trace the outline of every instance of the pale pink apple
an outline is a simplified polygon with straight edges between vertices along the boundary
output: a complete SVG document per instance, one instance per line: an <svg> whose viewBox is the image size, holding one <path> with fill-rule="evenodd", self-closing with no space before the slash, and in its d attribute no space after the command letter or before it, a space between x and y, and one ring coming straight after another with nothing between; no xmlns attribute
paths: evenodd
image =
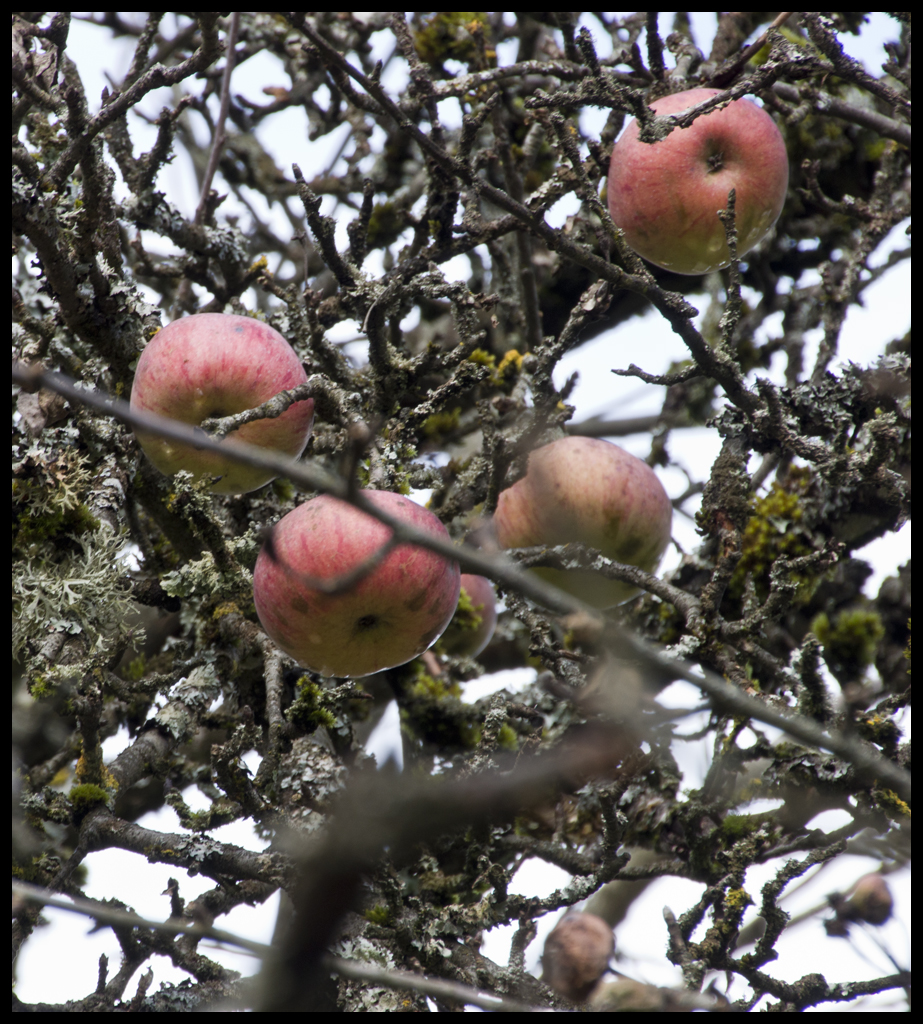
<svg viewBox="0 0 923 1024"><path fill-rule="evenodd" d="M459 564L423 548L408 544L397 545L368 573L340 594L326 594L302 577L329 583L342 578L382 549L393 532L369 514L328 495L320 495L295 508L278 523L273 532L274 559L264 545L254 569L254 603L264 629L277 645L302 665L328 676L363 676L403 664L427 650L444 631L457 607L460 585ZM448 532L435 515L404 496L384 491L363 491L364 496L385 513L425 533L448 540Z"/></svg>
<svg viewBox="0 0 923 1024"><path fill-rule="evenodd" d="M599 550L605 557L652 572L656 568L670 539L673 506L655 473L641 460L606 440L568 435L534 451L530 455L526 475L501 493L494 518L497 541L503 549L580 543ZM618 604L637 594L637 588L621 581L609 580L590 570L562 570L538 568L531 571L599 609Z"/></svg>
<svg viewBox="0 0 923 1024"><path fill-rule="evenodd" d="M863 921L876 926L880 926L889 920L893 913L894 899L888 884L883 876L877 872L862 876L852 888L852 895L846 906L844 914L849 920Z"/></svg>
<svg viewBox="0 0 923 1024"><path fill-rule="evenodd" d="M493 586L489 580L482 576L469 574L461 574L461 594L457 611L441 638L441 646L448 654L475 657L486 647L493 635L497 619L496 598Z"/></svg>
<svg viewBox="0 0 923 1024"><path fill-rule="evenodd" d="M726 209L729 189L736 189L736 221L739 257L745 254L760 242L780 216L786 195L789 172L786 149L781 134L768 113L749 100L739 99L724 108L698 117L689 128L673 130L664 140L650 144L640 141L637 121L631 121L613 149L608 180L608 205L613 220L624 233L629 245L641 256L660 267L682 274L700 274L729 265L730 259L724 227L716 212ZM660 98L650 105L658 115L679 114L721 91L699 88Z"/></svg>
<svg viewBox="0 0 923 1024"><path fill-rule="evenodd" d="M281 391L292 389L308 380L296 353L282 335L261 321L245 316L211 313L188 316L172 322L153 337L139 358L131 395L131 408L154 413L196 426L206 419L236 414L263 404ZM219 477L210 489L221 494L246 493L264 485L275 477L275 472L228 461L219 454L137 431L138 442L155 466L168 476L185 469L198 477ZM281 416L253 421L228 435L227 439L243 441L296 459L305 449L314 419L314 399L308 399L292 404Z"/></svg>

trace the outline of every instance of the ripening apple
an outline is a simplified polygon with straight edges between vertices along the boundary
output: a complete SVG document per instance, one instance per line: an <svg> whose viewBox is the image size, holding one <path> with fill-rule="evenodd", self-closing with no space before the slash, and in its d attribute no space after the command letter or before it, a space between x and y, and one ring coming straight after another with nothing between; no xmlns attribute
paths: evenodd
<svg viewBox="0 0 923 1024"><path fill-rule="evenodd" d="M640 141L637 121L632 119L612 151L607 191L610 215L636 253L660 267L682 274L700 274L727 266L730 262L724 226L716 212L727 208L729 189L736 189L736 221L739 257L761 242L780 215L786 195L789 172L787 152L781 134L769 114L749 100L739 99L724 108L698 117L689 128L675 129L664 139L651 144ZM650 105L658 115L678 114L700 103L721 90L700 88L662 97Z"/></svg>
<svg viewBox="0 0 923 1024"><path fill-rule="evenodd" d="M448 654L475 657L485 648L492 638L497 620L496 599L493 586L489 580L482 576L470 574L461 574L461 594L456 612L441 638L441 646Z"/></svg>
<svg viewBox="0 0 923 1024"><path fill-rule="evenodd" d="M327 676L364 676L408 662L429 648L444 631L457 607L460 587L459 564L424 548L401 543L343 593L330 594L310 584L312 579L328 584L340 579L377 554L392 536L392 530L367 513L330 495L320 495L293 509L275 526L272 538L273 555L265 544L254 569L254 603L263 628L280 648L304 666ZM423 532L448 540L447 530L435 515L404 496L385 491L362 491L363 495L382 511Z"/></svg>
<svg viewBox="0 0 923 1024"><path fill-rule="evenodd" d="M894 899L888 884L883 876L877 872L862 876L852 888L852 895L841 914L850 920L863 921L876 926L880 926L889 920L893 914Z"/></svg>
<svg viewBox="0 0 923 1024"><path fill-rule="evenodd" d="M595 914L577 911L568 911L547 936L541 961L543 969L542 980L557 992L575 1002L581 1002L585 1000L609 966L615 947L613 930L605 920Z"/></svg>
<svg viewBox="0 0 923 1024"><path fill-rule="evenodd" d="M652 572L656 567L670 539L673 506L655 473L641 460L606 440L570 435L531 452L526 475L500 494L494 520L498 544L505 549L580 543L599 550L605 557ZM565 570L537 568L532 572L598 608L610 607L634 596L638 588L585 569Z"/></svg>
<svg viewBox="0 0 923 1024"><path fill-rule="evenodd" d="M290 390L308 380L300 361L284 337L264 322L245 316L208 313L184 317L169 324L153 337L139 358L131 395L131 407L197 426L205 419L235 414L257 407L284 390ZM210 490L222 494L246 493L264 485L275 477L275 472L228 461L219 454L136 431L140 445L155 466L168 476L185 469L197 477L219 477ZM293 404L281 416L253 421L230 433L227 439L243 441L296 459L305 449L313 423L315 402L310 398Z"/></svg>

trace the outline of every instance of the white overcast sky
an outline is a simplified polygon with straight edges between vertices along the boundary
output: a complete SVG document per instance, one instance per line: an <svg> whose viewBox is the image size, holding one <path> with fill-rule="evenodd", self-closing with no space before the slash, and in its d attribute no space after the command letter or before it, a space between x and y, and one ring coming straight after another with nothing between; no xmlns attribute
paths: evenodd
<svg viewBox="0 0 923 1024"><path fill-rule="evenodd" d="M568 355L560 362L554 379L560 384L576 370L581 378L570 400L577 408L576 421L596 415L612 418L656 412L662 407L662 390L609 372L635 362L651 373L665 372L671 362L687 357L683 344L660 316L652 312L606 332ZM777 947L781 958L766 968L771 975L792 981L809 971L821 971L829 982L871 978L894 972L881 945L904 967L909 967L909 871L891 877L897 898L895 919L873 933L854 930L855 942L826 938L819 915L785 935ZM54 1002L83 997L93 988L100 953L108 953L111 972L117 969L120 951L109 929L91 933L87 920L63 911L45 910L49 924L25 945L16 969L16 992L22 1000ZM679 972L665 959L666 933L661 910L667 904L678 916L698 900L703 886L681 879L664 879L648 888L616 933L621 971L660 985L680 985ZM212 886L210 881L112 849L88 856L86 893L97 898L117 897L146 917L165 918L169 899L162 895L170 876L178 877L187 902ZM863 308L851 307L841 338L837 366L851 360L865 366L910 328L910 264L905 261L867 290ZM258 130L259 138L289 176L292 162L298 162L308 177L330 164L347 129L309 143L303 113L295 109L267 120ZM109 38L107 32L73 21L67 49L83 77L92 113L97 110L107 71L117 82L128 68L134 40ZM782 903L793 915L823 902L826 893L845 888L877 863L844 855ZM701 428L672 432L669 453L697 480L705 479L720 446L715 430ZM869 595L910 556L910 524L899 532L871 544L857 554L871 563L875 572L866 588ZM236 69L232 91L264 103L263 86L287 84L277 58L263 52ZM881 44L898 36L895 22L875 12L861 39L843 36L844 47L877 75L886 56ZM191 218L198 200L189 158L181 150L157 182L169 199ZM277 898L260 908L239 908L217 923L223 928L266 943L271 937ZM567 884L565 873L531 860L517 874L511 890L543 895ZM698 785L711 758L705 742L677 743L675 751L689 789ZM397 751L396 713L388 714L371 740L379 759ZM245 822L217 830L214 837L256 850L264 846ZM691 12L697 46L707 53L716 28L713 14ZM532 675L529 669L469 684L469 698ZM485 942L484 953L503 963L509 950L510 929L498 929ZM673 535L687 552L699 542L690 518L676 515ZM235 951L203 950L236 969L252 974L257 962ZM745 887L758 903L761 886L776 873L778 863L749 871ZM141 819L141 825L165 831L182 831L172 810L166 809ZM151 148L152 128L133 115L128 125L138 153ZM176 101L166 89L150 94L141 107L151 118ZM657 470L671 496L684 492L688 481L681 469ZM535 970L541 946L557 915L548 915L528 952L527 965ZM674 683L663 699L687 707L697 702L697 692ZM873 256L873 265L884 263L890 250L907 245L902 225ZM154 958L155 983L185 978L165 958ZM642 458L649 452L650 436L642 434L617 440L620 445ZM572 195L554 206L547 219L556 226L577 209ZM283 238L292 232L287 220L264 204L259 215L275 224ZM837 811L815 817L811 827L836 828L846 819ZM864 1003L863 1008L901 1007L900 994L887 994ZM358 338L358 325L350 321L329 332L335 341ZM597 134L605 120L605 111L587 111L583 127ZM385 85L400 91L402 67L395 61L385 74ZM442 103L439 114L448 125L459 121L457 104ZM442 267L447 276L467 279L466 260ZM113 759L129 740L123 734L106 744L107 759ZM385 58L394 39L380 32L371 40ZM594 20L585 19L603 57L608 51ZM499 47L499 62L512 63L515 43ZM364 344L360 340L347 349L354 359L363 360ZM184 794L193 808L206 805L196 790ZM781 381L783 366L780 355L767 375ZM782 328L771 318L761 329L764 337ZM190 120L204 142L204 122L192 113ZM370 275L379 272L374 253L363 267ZM659 22L665 35L674 16L667 11ZM668 570L679 558L674 550L661 567ZM746 987L737 981L730 996L743 996ZM322 213L334 213L332 200L325 196ZM232 194L219 213L234 212ZM696 498L685 505L690 517L698 507ZM259 759L253 751L248 760L254 771ZM812 366L814 352L807 352L804 365ZM128 997L135 992L137 976L128 987ZM164 242L158 238L153 248L163 252ZM172 15L166 15L165 31L170 32ZM901 725L909 731L909 711ZM810 340L816 350L820 331Z"/></svg>

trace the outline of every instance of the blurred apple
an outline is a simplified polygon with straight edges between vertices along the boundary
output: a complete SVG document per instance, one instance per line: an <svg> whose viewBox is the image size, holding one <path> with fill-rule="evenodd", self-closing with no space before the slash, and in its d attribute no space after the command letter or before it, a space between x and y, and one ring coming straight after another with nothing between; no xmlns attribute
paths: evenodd
<svg viewBox="0 0 923 1024"><path fill-rule="evenodd" d="M894 900L890 889L884 877L876 872L862 876L854 886L848 905L850 919L862 921L878 926L883 924L889 920L893 912Z"/></svg>
<svg viewBox="0 0 923 1024"><path fill-rule="evenodd" d="M330 495L317 496L294 509L275 526L272 537L273 556L264 544L254 570L254 603L264 629L277 645L302 665L327 676L363 676L406 663L429 648L444 631L457 607L460 587L459 565L423 548L400 543L343 593L330 594L310 584L312 579L330 585L372 558L389 540L393 531L370 515ZM423 532L448 540L448 532L435 515L403 496L385 491L361 491L380 510Z"/></svg>
<svg viewBox="0 0 923 1024"><path fill-rule="evenodd" d="M139 359L131 395L132 409L154 413L196 426L206 419L235 414L259 406L283 390L290 390L306 381L306 374L295 352L282 335L263 322L244 316L211 313L188 316L172 322L153 337ZM223 494L246 493L264 485L275 477L275 472L228 461L218 454L136 431L140 445L157 469L169 475L185 469L198 477L219 477L210 490ZM314 419L313 398L292 404L282 416L254 421L229 434L227 440L240 440L296 459L305 449Z"/></svg>
<svg viewBox="0 0 923 1024"><path fill-rule="evenodd" d="M441 638L442 647L448 654L475 657L486 647L493 635L497 619L496 600L493 586L489 580L479 575L461 574L461 593L457 610Z"/></svg>
<svg viewBox="0 0 923 1024"><path fill-rule="evenodd" d="M584 1001L608 968L615 946L612 928L605 920L591 913L570 911L557 924L546 939L542 959L543 972L542 979L553 989L576 1003Z"/></svg>
<svg viewBox="0 0 923 1024"><path fill-rule="evenodd" d="M611 560L633 565L650 572L655 569L671 537L672 505L655 473L644 462L605 440L570 435L531 452L526 475L501 493L494 518L497 542L505 549L542 545L554 546L577 542L599 550ZM564 570L537 568L534 573L598 608L619 604L638 593L637 588L623 582L607 579L590 570Z"/></svg>
<svg viewBox="0 0 923 1024"><path fill-rule="evenodd" d="M637 121L632 119L612 151L608 183L608 202L611 215L634 251L657 266L682 274L700 274L729 265L730 260L724 227L716 212L726 208L729 189L736 188L736 221L739 257L755 247L778 219L786 196L789 172L787 154L783 138L769 114L749 100L741 99L697 118L689 128L673 130L664 140L650 144L640 141ZM721 91L701 88L678 93L654 101L650 106L658 115L679 114Z"/></svg>

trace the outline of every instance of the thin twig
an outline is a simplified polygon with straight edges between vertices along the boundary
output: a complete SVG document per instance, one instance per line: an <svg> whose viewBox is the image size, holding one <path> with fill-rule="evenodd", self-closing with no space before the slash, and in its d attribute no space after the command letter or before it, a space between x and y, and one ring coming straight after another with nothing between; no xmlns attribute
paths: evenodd
<svg viewBox="0 0 923 1024"><path fill-rule="evenodd" d="M140 928L170 936L185 935L199 939L208 938L224 945L236 946L264 958L273 947L236 934L201 923L190 923L177 920L157 921L144 918L136 914L75 897L67 900L39 887L13 880L11 884L12 894L27 902L56 908L90 917L102 923L116 927ZM434 998L478 1006L487 1010L511 1012L533 1012L536 1008L521 1002L492 994L460 983L431 978L405 971L390 970L363 962L327 955L321 961L324 969L342 976L398 990L412 990Z"/></svg>
<svg viewBox="0 0 923 1024"><path fill-rule="evenodd" d="M413 543L458 562L467 571L486 576L561 614L582 612L605 627L606 642L618 651L627 648L646 666L659 675L685 679L704 690L721 709L772 724L805 743L832 751L854 765L863 777L892 787L903 800L910 801L911 775L854 736L827 733L814 722L801 716L790 717L774 710L710 672L699 675L691 665L668 658L641 639L602 618L597 609L520 569L508 557L488 555L412 528L380 510L360 492L350 498L347 482L316 467L240 442L213 442L196 428L148 413L138 413L128 403L79 388L62 375L17 363L12 368L12 381L32 390L44 385L72 401L94 407L136 428L207 450L216 450L229 460L273 470L301 485L328 493L351 503L392 528L394 543Z"/></svg>
<svg viewBox="0 0 923 1024"><path fill-rule="evenodd" d="M447 173L458 178L491 203L513 215L549 247L614 284L645 296L661 312L684 342L701 368L720 383L730 401L748 413L759 411L760 399L747 388L744 378L735 362L714 351L690 321L696 312L683 298L661 290L649 273L629 274L567 238L563 232L553 229L542 216L474 173L471 168L452 157L427 134L420 129L380 86L358 70L308 23L303 14L289 13L288 17L332 63L362 85L380 104L404 131L411 135L423 151ZM704 112L725 99L716 95L679 117L672 118L677 127L685 126L685 118Z"/></svg>
<svg viewBox="0 0 923 1024"><path fill-rule="evenodd" d="M781 27L794 12L781 12L767 29L752 43L729 59L715 74L708 84L712 87L721 88L733 79L739 70L757 53L766 45L770 32Z"/></svg>
<svg viewBox="0 0 923 1024"><path fill-rule="evenodd" d="M235 50L241 12L233 12L227 39L226 64L222 80L219 114L215 127L215 132L203 181L201 195L193 223L202 224L206 213L211 186L223 151L226 137L225 127L230 103L230 85L235 59Z"/></svg>
<svg viewBox="0 0 923 1024"><path fill-rule="evenodd" d="M841 118L869 129L884 137L893 139L910 149L913 130L910 125L895 120L875 111L862 108L830 95L826 92L818 89L810 83L805 83L798 87L788 83L776 82L771 89L776 95L789 102L798 104L809 103L813 113Z"/></svg>
<svg viewBox="0 0 923 1024"><path fill-rule="evenodd" d="M198 922L186 922L175 919L159 921L144 918L136 914L93 901L76 897L66 898L58 896L38 886L12 880L11 885L12 894L29 902L52 907L94 918L102 923L118 927L146 928L167 935L187 935L197 938L210 938L218 942L239 947L262 956L268 952L271 947L247 938Z"/></svg>

